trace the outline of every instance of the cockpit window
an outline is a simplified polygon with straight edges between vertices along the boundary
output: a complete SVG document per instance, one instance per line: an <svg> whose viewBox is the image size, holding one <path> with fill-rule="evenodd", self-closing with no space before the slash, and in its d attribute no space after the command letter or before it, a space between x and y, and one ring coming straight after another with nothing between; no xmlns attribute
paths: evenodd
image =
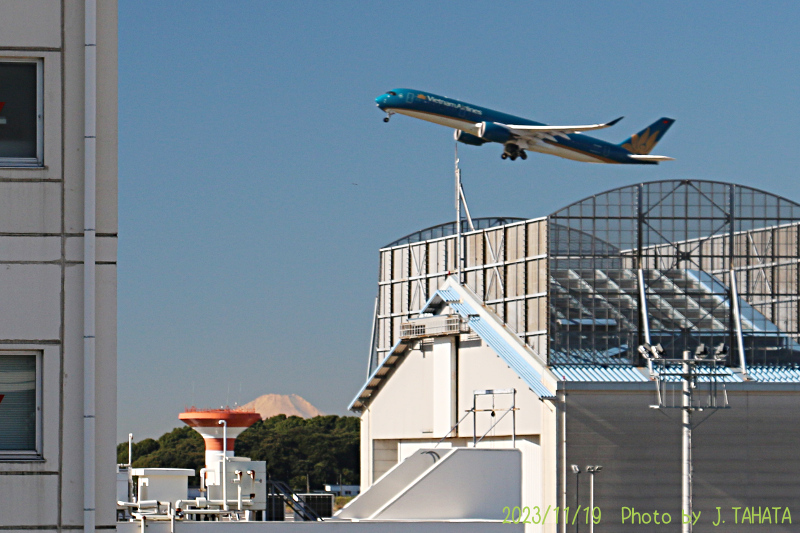
<svg viewBox="0 0 800 533"><path fill-rule="evenodd" d="M390 91L386 94L393 96L397 96L397 93L393 91Z"/></svg>

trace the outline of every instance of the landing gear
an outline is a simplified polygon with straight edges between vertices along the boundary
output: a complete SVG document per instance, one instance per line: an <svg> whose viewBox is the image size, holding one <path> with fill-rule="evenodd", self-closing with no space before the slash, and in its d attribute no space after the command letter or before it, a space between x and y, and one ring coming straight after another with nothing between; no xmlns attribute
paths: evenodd
<svg viewBox="0 0 800 533"><path fill-rule="evenodd" d="M383 122L388 123L390 120L390 118L394 113L388 111L386 112L387 116L383 118Z"/></svg>
<svg viewBox="0 0 800 533"><path fill-rule="evenodd" d="M527 155L525 151L519 148L519 146L510 142L509 144L505 145L505 149L501 156L502 159L509 159L509 158L513 161L517 159L518 157L524 160L527 159Z"/></svg>
<svg viewBox="0 0 800 533"><path fill-rule="evenodd" d="M390 117L388 116L383 118L383 122L388 123L390 121Z"/></svg>

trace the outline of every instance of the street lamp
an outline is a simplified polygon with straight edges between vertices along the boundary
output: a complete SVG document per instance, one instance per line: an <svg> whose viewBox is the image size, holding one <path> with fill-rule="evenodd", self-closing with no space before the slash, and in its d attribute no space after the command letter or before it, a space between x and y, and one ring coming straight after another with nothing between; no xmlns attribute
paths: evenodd
<svg viewBox="0 0 800 533"><path fill-rule="evenodd" d="M573 473L576 474L576 514L578 509L579 501L579 477L581 470L578 465L573 464L571 467ZM576 533L578 533L579 529L579 520L576 520Z"/></svg>
<svg viewBox="0 0 800 533"><path fill-rule="evenodd" d="M594 492L593 485L594 475L600 472L604 467L597 465L595 466L587 466L586 470L590 475L590 513L591 515L589 524L589 528L590 533L593 533L594 517L593 510L594 512Z"/></svg>

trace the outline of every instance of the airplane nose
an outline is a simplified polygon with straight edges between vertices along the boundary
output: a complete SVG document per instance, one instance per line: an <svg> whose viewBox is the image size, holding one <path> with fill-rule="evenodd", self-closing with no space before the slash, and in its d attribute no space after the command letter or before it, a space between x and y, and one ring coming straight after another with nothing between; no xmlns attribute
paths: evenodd
<svg viewBox="0 0 800 533"><path fill-rule="evenodd" d="M385 103L386 99L386 95L381 95L375 99L376 105L380 108L382 108L382 105Z"/></svg>

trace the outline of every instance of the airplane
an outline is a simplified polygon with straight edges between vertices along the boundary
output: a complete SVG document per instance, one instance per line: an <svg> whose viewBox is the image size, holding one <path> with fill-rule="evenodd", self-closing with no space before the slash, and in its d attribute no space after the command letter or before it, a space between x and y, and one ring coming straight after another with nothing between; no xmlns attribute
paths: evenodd
<svg viewBox="0 0 800 533"><path fill-rule="evenodd" d="M376 98L376 105L388 115L383 120L387 123L393 114L400 114L424 120L455 129L455 140L465 144L479 146L489 142L504 144L502 159L527 159L527 151L533 151L584 162L620 164L657 164L674 158L649 153L675 120L664 117L617 145L580 133L586 131L607 128L619 122L623 117L601 124L566 126L552 126L452 99L413 89L399 88L390 91Z"/></svg>

